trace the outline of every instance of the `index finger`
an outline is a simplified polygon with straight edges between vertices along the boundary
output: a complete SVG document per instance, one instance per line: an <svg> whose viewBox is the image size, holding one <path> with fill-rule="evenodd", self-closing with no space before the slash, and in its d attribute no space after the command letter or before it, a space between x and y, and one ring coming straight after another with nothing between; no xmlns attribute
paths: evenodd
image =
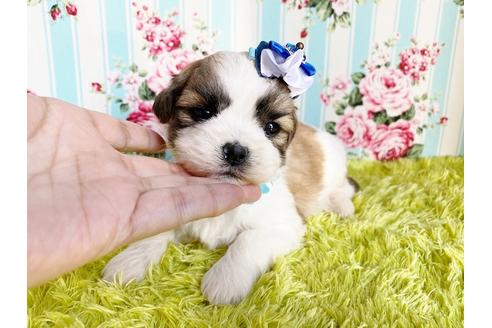
<svg viewBox="0 0 492 328"><path fill-rule="evenodd" d="M119 120L98 112L88 111L92 121L95 127L108 143L109 143L116 149L120 151L129 152L133 151L138 152L159 152L165 150L165 142L160 135L150 129L132 122Z"/></svg>

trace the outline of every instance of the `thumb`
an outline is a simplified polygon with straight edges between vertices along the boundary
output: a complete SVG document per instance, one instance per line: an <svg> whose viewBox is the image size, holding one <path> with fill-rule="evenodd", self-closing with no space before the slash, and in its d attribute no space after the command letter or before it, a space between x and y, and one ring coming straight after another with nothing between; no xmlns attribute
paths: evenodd
<svg viewBox="0 0 492 328"><path fill-rule="evenodd" d="M133 214L130 221L132 233L128 241L137 240L143 238L176 228L193 220L218 216L244 203L249 203L257 201L261 194L258 186L252 185L238 185L226 183L215 183L213 184L206 184L186 185L178 187L157 189L150 190L141 195L137 203Z"/></svg>

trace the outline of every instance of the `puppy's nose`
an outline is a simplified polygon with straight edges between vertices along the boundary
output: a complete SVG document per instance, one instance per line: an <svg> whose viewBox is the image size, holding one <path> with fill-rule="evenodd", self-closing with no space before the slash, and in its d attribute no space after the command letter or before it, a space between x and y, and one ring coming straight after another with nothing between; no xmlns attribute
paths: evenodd
<svg viewBox="0 0 492 328"><path fill-rule="evenodd" d="M249 154L249 151L247 147L245 147L241 146L238 142L233 142L235 143L227 143L223 146L222 151L224 159L224 160L232 166L236 166L241 164L244 163L247 158Z"/></svg>

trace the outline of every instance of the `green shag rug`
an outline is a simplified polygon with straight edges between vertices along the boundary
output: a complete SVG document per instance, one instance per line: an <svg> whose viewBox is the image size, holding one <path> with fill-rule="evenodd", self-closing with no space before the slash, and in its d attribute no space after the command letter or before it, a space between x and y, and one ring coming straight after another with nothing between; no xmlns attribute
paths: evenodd
<svg viewBox="0 0 492 328"><path fill-rule="evenodd" d="M145 281L124 286L105 283L99 280L101 270L109 257L83 267L52 282L28 291L28 322L30 327L275 327L462 327L464 314L463 297L464 276L463 253L463 235L464 215L463 200L464 158L449 157L389 162L355 161L350 162L350 175L360 183L361 190L354 199L356 214L354 218L344 219L326 213L309 219L304 247L285 257L278 259L271 270L261 277L248 297L236 306L210 306L201 295L200 282L203 275L224 253L225 249L210 251L197 243L169 247L159 266L154 268Z"/></svg>

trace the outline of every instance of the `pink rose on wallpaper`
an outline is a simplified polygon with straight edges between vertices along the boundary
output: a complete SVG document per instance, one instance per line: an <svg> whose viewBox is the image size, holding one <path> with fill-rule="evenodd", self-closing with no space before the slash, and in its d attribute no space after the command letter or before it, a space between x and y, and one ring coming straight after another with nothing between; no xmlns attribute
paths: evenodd
<svg viewBox="0 0 492 328"><path fill-rule="evenodd" d="M361 146L363 147L367 147L371 140L371 135L375 126L374 122L368 119L366 110L361 106L354 109L347 108L344 114L337 123L335 128L338 138L348 147L353 148Z"/></svg>
<svg viewBox="0 0 492 328"><path fill-rule="evenodd" d="M348 78L342 77L338 77L334 79L332 83L330 83L330 94L333 95L345 94L348 90L351 84L351 80Z"/></svg>
<svg viewBox="0 0 492 328"><path fill-rule="evenodd" d="M153 112L146 112L138 110L131 112L127 118L127 120L132 122L149 128L164 137L164 128L163 124L159 122L159 121Z"/></svg>
<svg viewBox="0 0 492 328"><path fill-rule="evenodd" d="M135 72L129 72L129 73L125 75L122 82L123 82L123 87L126 92L135 93L137 92L140 85L143 81L143 77L139 76L139 74Z"/></svg>
<svg viewBox="0 0 492 328"><path fill-rule="evenodd" d="M112 86L116 84L121 78L121 73L118 71L113 71L108 74L107 80L110 86Z"/></svg>
<svg viewBox="0 0 492 328"><path fill-rule="evenodd" d="M411 88L411 83L408 77L403 74L400 70L393 68L386 68L384 67L368 73L360 82L360 91L363 96L363 104L371 111L378 112L384 109L391 118L399 115L408 110L412 106L412 102L410 94Z"/></svg>
<svg viewBox="0 0 492 328"><path fill-rule="evenodd" d="M164 76L162 77L157 74L149 77L148 77L146 81L148 86L153 92L157 94L167 87L169 83L170 79L170 77L168 76Z"/></svg>
<svg viewBox="0 0 492 328"><path fill-rule="evenodd" d="M341 16L344 12L350 12L351 4L351 0L331 0L331 2L332 8L337 16Z"/></svg>
<svg viewBox="0 0 492 328"><path fill-rule="evenodd" d="M320 94L320 99L322 103L326 106L329 106L331 103L331 99L327 94L323 92L323 93Z"/></svg>
<svg viewBox="0 0 492 328"><path fill-rule="evenodd" d="M408 150L412 147L414 139L414 134L411 130L411 125L408 121L400 120L389 125L378 125L376 131L373 133L369 148L372 152L375 158L379 160L391 160L406 156Z"/></svg>
<svg viewBox="0 0 492 328"><path fill-rule="evenodd" d="M186 49L179 48L172 51L167 54L161 59L160 64L159 73L160 75L165 74L173 76L179 74L189 63L198 59L194 52ZM163 73L162 69L166 69L168 71Z"/></svg>
<svg viewBox="0 0 492 328"><path fill-rule="evenodd" d="M142 101L138 106L138 110L141 112L146 113L150 113L152 112L152 108L153 102L151 101Z"/></svg>

